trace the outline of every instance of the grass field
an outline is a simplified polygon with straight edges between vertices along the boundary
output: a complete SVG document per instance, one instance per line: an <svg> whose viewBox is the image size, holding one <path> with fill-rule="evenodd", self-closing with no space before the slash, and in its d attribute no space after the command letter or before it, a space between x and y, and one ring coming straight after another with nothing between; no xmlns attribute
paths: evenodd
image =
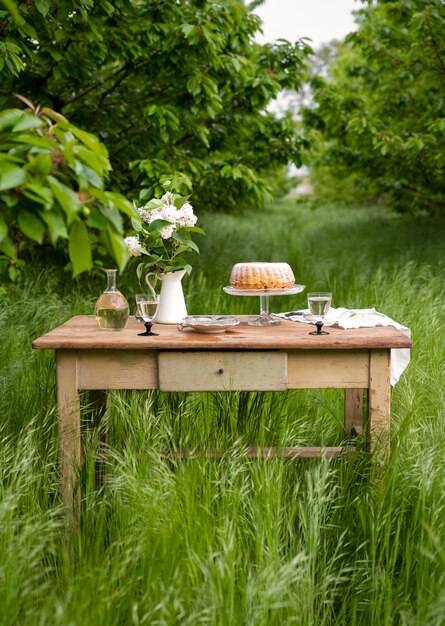
<svg viewBox="0 0 445 626"><path fill-rule="evenodd" d="M258 313L257 299L232 297L223 293L233 263L243 260L288 261L305 289L331 289L335 306L374 307L411 328L414 342L411 363L392 392L392 458L372 471L364 450L345 460L246 460L241 453L244 445L338 445L342 436L342 394L336 390L257 394L162 394L158 392L111 392L108 411L99 429L90 428L94 417L88 402L83 405L86 462L82 474L84 500L81 529L70 537L71 555L68 559L58 496L56 414L54 400L54 355L47 351L31 351L31 340L75 314L91 312L104 284L103 277L72 280L56 263L33 261L17 285L0 287L0 408L0 625L36 626L207 625L217 626L350 625L440 626L445 623L445 479L444 294L445 290L444 221L413 221L386 213L383 207L340 209L327 206L314 209L290 199L261 214L201 216L200 223L207 231L191 277L184 280L189 313ZM228 449L220 460L165 461L158 452L169 446L205 446ZM273 311L305 306L304 294L270 300ZM118 277L118 286L132 302L137 287L132 270ZM94 458L101 458L105 474L102 486L96 488ZM108 431L106 446L100 436Z"/></svg>

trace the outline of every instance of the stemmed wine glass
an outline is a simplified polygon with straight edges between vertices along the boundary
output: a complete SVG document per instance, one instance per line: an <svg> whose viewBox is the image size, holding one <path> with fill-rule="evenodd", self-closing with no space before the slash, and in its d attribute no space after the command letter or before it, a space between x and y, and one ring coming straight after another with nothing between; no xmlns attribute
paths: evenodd
<svg viewBox="0 0 445 626"><path fill-rule="evenodd" d="M310 311L315 318L317 318L316 325L317 329L316 331L312 331L308 334L315 335L330 334L327 332L322 330L324 317L328 312L330 308L332 300L332 293L328 292L310 292L308 295L308 304Z"/></svg>
<svg viewBox="0 0 445 626"><path fill-rule="evenodd" d="M143 336L154 335L158 335L158 333L154 333L151 329L153 324L153 320L156 314L159 304L159 296L155 297L150 294L136 294L135 298L136 304L136 311L135 316L138 321L143 321L146 329L146 331L142 333L137 334Z"/></svg>

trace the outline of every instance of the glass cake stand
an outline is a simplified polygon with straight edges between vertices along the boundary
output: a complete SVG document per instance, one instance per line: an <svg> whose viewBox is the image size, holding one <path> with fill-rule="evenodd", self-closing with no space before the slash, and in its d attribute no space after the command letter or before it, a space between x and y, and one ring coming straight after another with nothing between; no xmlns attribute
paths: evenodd
<svg viewBox="0 0 445 626"><path fill-rule="evenodd" d="M298 285L296 284L291 287L283 289L242 290L236 289L230 286L223 287L223 291L229 295L240 296L255 296L260 298L260 316L248 322L249 325L258 326L267 326L279 324L281 323L280 319L272 317L269 312L269 297L276 296L293 295L301 292L305 289L305 285Z"/></svg>

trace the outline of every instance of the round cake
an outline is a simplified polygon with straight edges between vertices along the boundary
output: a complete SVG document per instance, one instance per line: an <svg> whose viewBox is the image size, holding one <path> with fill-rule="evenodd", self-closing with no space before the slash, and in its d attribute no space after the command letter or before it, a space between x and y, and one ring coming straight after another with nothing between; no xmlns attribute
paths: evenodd
<svg viewBox="0 0 445 626"><path fill-rule="evenodd" d="M233 288L240 290L286 289L293 286L295 281L294 275L290 266L286 263L254 262L236 263L231 270L230 283Z"/></svg>

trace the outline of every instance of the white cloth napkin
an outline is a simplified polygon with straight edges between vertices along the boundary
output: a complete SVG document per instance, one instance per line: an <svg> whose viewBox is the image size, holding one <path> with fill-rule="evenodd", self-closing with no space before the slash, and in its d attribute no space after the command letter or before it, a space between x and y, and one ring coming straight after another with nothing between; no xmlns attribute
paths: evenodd
<svg viewBox="0 0 445 626"><path fill-rule="evenodd" d="M393 326L399 330L408 337L412 337L410 329L389 318L384 314L377 311L373 308L367 309L349 309L338 307L340 308L330 308L323 321L325 326L338 326L345 329L382 326ZM410 362L410 348L391 349L390 381L391 385L395 385ZM289 316L284 313L274 314L282 318L304 323L314 324L314 320L308 308L299 311L300 315L295 315Z"/></svg>

